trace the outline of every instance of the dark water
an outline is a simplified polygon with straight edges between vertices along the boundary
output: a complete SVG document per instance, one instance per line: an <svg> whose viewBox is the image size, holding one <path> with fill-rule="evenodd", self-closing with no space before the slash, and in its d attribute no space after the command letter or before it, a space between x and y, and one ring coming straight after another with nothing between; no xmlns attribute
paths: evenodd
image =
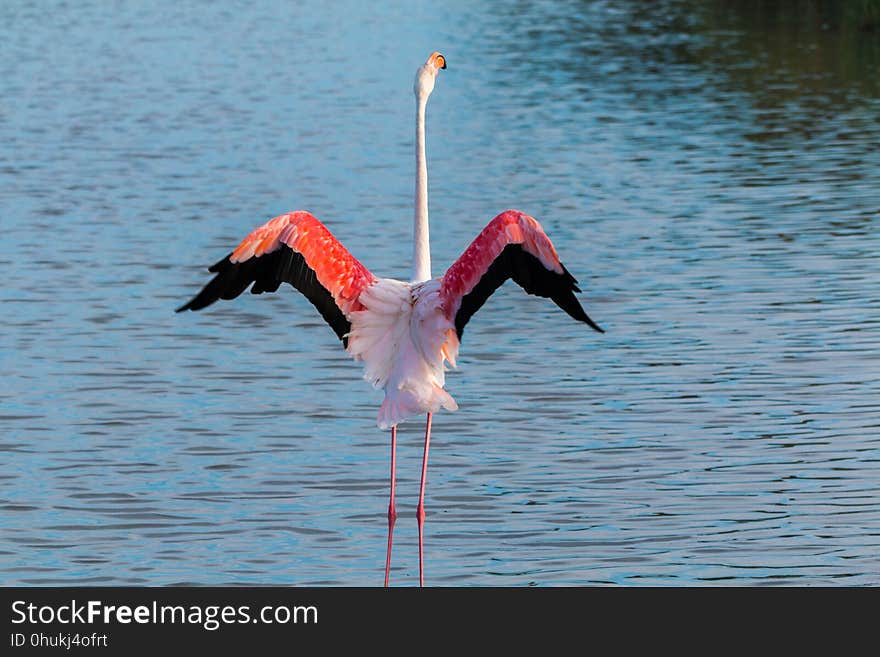
<svg viewBox="0 0 880 657"><path fill-rule="evenodd" d="M154 3L4 3L0 9L0 266L3 277L0 335L0 582L7 584L380 584L384 557L388 440L373 424L381 395L367 386L311 306L293 292L238 299L196 315L171 312L206 280L204 270L264 218L295 208L311 209L377 274L405 278L409 271L413 167L413 72L432 49L442 50L450 61L428 106L428 143L434 260L438 274L497 211L513 206L539 217L582 287L588 311L608 332L600 337L510 284L498 292L468 326L458 371L447 382L462 411L436 416L427 498L427 581L434 584L880 584L880 37L811 16L760 11L761 3L664 2L499 3L377 7L312 3ZM415 518L422 427L411 423L401 429L394 583L417 583Z"/></svg>

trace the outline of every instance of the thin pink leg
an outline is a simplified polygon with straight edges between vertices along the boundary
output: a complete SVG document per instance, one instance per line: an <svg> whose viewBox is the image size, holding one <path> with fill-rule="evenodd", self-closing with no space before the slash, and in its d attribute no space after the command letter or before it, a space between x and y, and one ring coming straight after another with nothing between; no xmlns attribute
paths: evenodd
<svg viewBox="0 0 880 657"><path fill-rule="evenodd" d="M389 587L389 578L392 544L392 537L394 525L397 515L395 507L395 485L396 451L397 428L396 425L391 428L391 454L390 489L390 498L388 510L388 536L385 571L385 579L384 583L385 587Z"/></svg>
<svg viewBox="0 0 880 657"><path fill-rule="evenodd" d="M430 437L432 418L432 414L428 412L427 419L425 441L421 476L420 493L417 510L419 550L420 586L424 586L424 569L423 546L423 529L425 516L424 505L424 498L426 479Z"/></svg>

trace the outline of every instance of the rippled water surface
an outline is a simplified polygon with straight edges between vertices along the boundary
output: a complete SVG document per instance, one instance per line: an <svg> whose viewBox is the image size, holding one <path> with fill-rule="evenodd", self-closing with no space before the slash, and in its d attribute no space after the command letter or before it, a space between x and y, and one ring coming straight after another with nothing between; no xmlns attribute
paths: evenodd
<svg viewBox="0 0 880 657"><path fill-rule="evenodd" d="M374 425L381 394L369 388L311 305L289 288L276 295L245 296L194 315L171 312L206 281L205 269L262 220L293 208L311 209L374 273L405 278L410 270L413 170L413 72L431 50L441 49L450 61L428 105L428 146L435 273L440 273L496 212L514 206L540 218L581 287L588 312L608 333L599 336L510 283L494 295L466 330L459 366L446 381L462 410L435 417L427 497L427 581L434 584L880 584L880 36L818 17L761 13L754 3L663 2L497 3L373 7L311 3L101 3L5 3L0 9L0 267L3 277L0 334L0 582L7 584L380 584L384 562L389 441ZM413 422L401 428L398 519L392 581L417 583L415 518L422 426Z"/></svg>

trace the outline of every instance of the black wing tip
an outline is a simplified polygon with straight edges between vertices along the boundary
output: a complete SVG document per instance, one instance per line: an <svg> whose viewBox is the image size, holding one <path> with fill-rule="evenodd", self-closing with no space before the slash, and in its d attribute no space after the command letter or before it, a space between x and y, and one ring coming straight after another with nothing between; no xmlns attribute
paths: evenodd
<svg viewBox="0 0 880 657"><path fill-rule="evenodd" d="M565 266L560 263L563 270L563 275L570 286L571 292L579 311L577 315L571 314L574 318L587 324L593 329L600 333L605 333L604 329L598 326L586 313L580 303L574 296L573 292L582 293L582 291L578 285L578 282L573 275L569 272Z"/></svg>
<svg viewBox="0 0 880 657"><path fill-rule="evenodd" d="M208 270L211 273L217 273L225 270L228 266L232 264L231 260L232 252L229 253L229 254L209 267Z"/></svg>
<svg viewBox="0 0 880 657"><path fill-rule="evenodd" d="M284 244L281 249L240 262L232 262L229 255L212 265L208 270L215 275L193 299L178 308L176 312L188 310L197 311L207 307L220 299L229 300L237 297L249 288L252 294L277 291L282 282L287 282L302 293L315 306L322 317L347 347L347 335L351 329L350 323L339 308L330 292L321 284L301 253Z"/></svg>
<svg viewBox="0 0 880 657"><path fill-rule="evenodd" d="M562 269L561 273L549 269L535 256L524 249L521 244L508 244L485 272L477 284L470 292L463 297L455 318L455 327L460 341L463 335L465 326L473 315L480 309L491 294L507 280L511 278L529 294L549 298L567 314L575 320L585 323L598 333L606 333L586 313L574 292L581 292L573 275L560 263Z"/></svg>
<svg viewBox="0 0 880 657"><path fill-rule="evenodd" d="M202 298L210 295L209 289L216 283L219 276L215 276L202 290L199 294L194 297L189 301L176 309L174 313L179 313L188 310L197 311L208 306L219 298L219 293L212 299L207 299ZM233 264L230 259L232 252L212 265L207 270L208 272L220 275L230 269Z"/></svg>
<svg viewBox="0 0 880 657"><path fill-rule="evenodd" d="M590 318L575 295L573 291L569 291L567 299L552 298L555 302L573 318L586 324L597 332L605 334L604 330Z"/></svg>
<svg viewBox="0 0 880 657"><path fill-rule="evenodd" d="M193 311L197 311L211 304L207 303L199 303L199 298L197 296L181 306L175 309L175 313L180 313L189 310Z"/></svg>
<svg viewBox="0 0 880 657"><path fill-rule="evenodd" d="M567 269L564 264L560 263L563 271L563 275L566 281L570 284L573 291L578 293L582 292L578 285L578 281Z"/></svg>

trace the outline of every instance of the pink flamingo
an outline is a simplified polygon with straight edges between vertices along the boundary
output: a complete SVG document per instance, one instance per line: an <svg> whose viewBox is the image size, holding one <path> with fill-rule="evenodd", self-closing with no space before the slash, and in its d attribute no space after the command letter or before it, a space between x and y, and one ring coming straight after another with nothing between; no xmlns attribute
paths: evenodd
<svg viewBox="0 0 880 657"><path fill-rule="evenodd" d="M218 299L234 299L252 284L251 293L275 292L284 281L302 292L336 333L352 358L365 364L364 378L386 393L378 414L378 427L391 430L391 464L385 580L388 586L393 532L396 517L395 484L397 425L411 417L427 414L417 517L418 525L420 585L424 585L424 500L432 415L441 408L454 412L458 405L444 388L446 362L454 367L464 326L495 290L511 278L529 294L548 297L573 318L603 332L586 314L573 292L580 292L575 279L560 262L555 248L537 220L521 212L509 209L492 219L461 256L440 278L432 278L430 262L425 134L425 108L440 69L446 69L446 57L435 51L417 71L414 88L417 104L416 145L417 178L415 192L413 272L411 282L376 277L343 247L324 225L308 212L298 211L275 217L249 234L232 253L208 269L217 275L191 300L177 311L202 309Z"/></svg>

